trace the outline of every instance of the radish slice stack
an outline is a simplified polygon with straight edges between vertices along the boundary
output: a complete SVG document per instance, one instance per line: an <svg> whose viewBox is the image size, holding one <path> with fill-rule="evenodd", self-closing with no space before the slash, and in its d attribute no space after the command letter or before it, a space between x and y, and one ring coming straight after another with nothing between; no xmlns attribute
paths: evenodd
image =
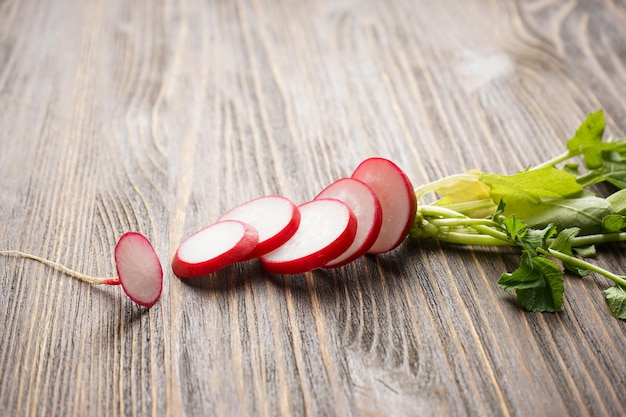
<svg viewBox="0 0 626 417"><path fill-rule="evenodd" d="M367 253L376 254L387 252L397 247L405 238L414 222L417 208L417 201L412 184L405 173L395 163L383 158L371 158L362 162L352 174L352 178L358 179L369 185L379 199L382 207L383 224L378 237Z"/></svg>
<svg viewBox="0 0 626 417"><path fill-rule="evenodd" d="M258 233L253 227L242 222L234 220L225 220L206 227L192 235L182 242L177 251L172 264L173 271L177 276L187 278L195 278L209 274L240 260L254 250L258 241Z"/></svg>
<svg viewBox="0 0 626 417"><path fill-rule="evenodd" d="M370 158L363 161L356 169L350 178L339 179L325 188L312 200L297 206L287 198L279 196L261 197L242 204L226 212L213 224L186 238L177 250L172 263L173 272L181 278L194 278L207 275L236 262L257 258L266 271L277 274L301 274L315 269L340 267L352 262L367 253L376 254L390 251L400 245L408 233L415 219L417 207L417 202L412 185L407 176L395 163L383 158Z"/></svg>
<svg viewBox="0 0 626 417"><path fill-rule="evenodd" d="M357 220L357 231L356 236L351 246L338 257L327 263L325 267L330 268L343 266L355 260L366 253L370 248L378 237L382 224L382 209L378 198L369 186L359 180L350 178L344 178L334 182L322 191L316 198L335 198L340 200L347 204L354 213Z"/></svg>
<svg viewBox="0 0 626 417"><path fill-rule="evenodd" d="M317 199L299 206L301 217L301 224L295 234L283 245L274 251L260 258L261 263L268 272L279 274L297 274L307 272L321 267L347 250L354 240L357 228L357 220L351 209L344 203L335 199Z"/></svg>
<svg viewBox="0 0 626 417"><path fill-rule="evenodd" d="M246 259L253 259L265 254L278 248L290 238L297 231L300 221L300 213L298 209L292 201L284 197L278 196L268 196L255 199L243 204L228 211L218 219L218 222L225 220L238 220L254 227L258 233L258 242L256 246Z"/></svg>

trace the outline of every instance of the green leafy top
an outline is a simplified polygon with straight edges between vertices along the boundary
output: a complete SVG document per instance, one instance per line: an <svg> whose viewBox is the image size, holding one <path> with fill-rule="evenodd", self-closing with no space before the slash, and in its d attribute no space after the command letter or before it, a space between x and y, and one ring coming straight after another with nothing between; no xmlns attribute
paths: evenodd
<svg viewBox="0 0 626 417"><path fill-rule="evenodd" d="M593 272L601 274L612 280L616 284L605 291L608 306L615 317L626 319L626 278L612 273L590 263L580 257L596 256L596 244L626 240L626 140L603 140L605 125L604 113L600 110L587 117L566 144L567 150L562 154L541 164L513 174L494 174L474 171L445 178L415 189L418 200L428 193L436 193L440 198L430 205L420 204L411 235L415 238L435 238L446 242L468 245L506 245L519 247L521 251L519 268L512 272L502 274L498 283L504 290L514 290L521 305L529 311L559 311L563 304L563 268L581 277ZM609 196L597 196L590 187L601 182L608 182L619 189ZM577 157L583 159L583 170L572 160Z"/></svg>
<svg viewBox="0 0 626 417"><path fill-rule="evenodd" d="M562 308L564 288L561 269L552 261L547 259L543 253L547 248L548 239L557 232L552 225L540 230L528 228L523 221L513 215L504 219L503 224L510 239L523 249L519 268L512 273L506 273L502 275L498 283L505 290L516 290L518 300L528 311L542 311L551 312L558 311Z"/></svg>
<svg viewBox="0 0 626 417"><path fill-rule="evenodd" d="M605 119L602 109L597 112L590 114L577 130L575 134L567 143L567 147L570 152L583 155L585 166L589 169L599 168L603 166L602 152L604 145L602 141L605 127Z"/></svg>

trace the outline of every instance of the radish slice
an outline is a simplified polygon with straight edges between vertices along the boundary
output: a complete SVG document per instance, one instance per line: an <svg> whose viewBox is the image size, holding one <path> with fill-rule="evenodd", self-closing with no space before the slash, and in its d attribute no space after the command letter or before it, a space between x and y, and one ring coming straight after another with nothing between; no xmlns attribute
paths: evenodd
<svg viewBox="0 0 626 417"><path fill-rule="evenodd" d="M146 237L136 232L126 232L119 240L114 251L117 272L122 286L125 292L131 300L140 305L150 307L155 304L160 297L162 291L163 273L161 264L153 247Z"/></svg>
<svg viewBox="0 0 626 417"><path fill-rule="evenodd" d="M406 174L394 163L386 159L377 157L364 160L356 169L352 175L352 178L358 179L370 186L379 199L382 207L383 224L379 236L368 252L374 254L386 252L396 248L405 238L414 222L417 208L417 202L413 187Z"/></svg>
<svg viewBox="0 0 626 417"><path fill-rule="evenodd" d="M254 250L244 258L249 259L256 258L272 251L280 246L288 240L296 231L300 222L300 212L294 203L290 200L284 197L278 196L267 196L255 199L234 208L228 211L219 218L218 221L229 220L239 220L254 227L257 231L259 240Z"/></svg>
<svg viewBox="0 0 626 417"><path fill-rule="evenodd" d="M339 267L347 264L355 260L366 253L374 243L378 236L381 229L382 221L382 209L378 198L369 186L359 180L351 178L344 178L334 182L319 193L316 199L323 198L335 198L342 201L348 205L355 215L357 220L357 230L355 239L351 246L342 254L325 265L326 268Z"/></svg>
<svg viewBox="0 0 626 417"><path fill-rule="evenodd" d="M266 271L277 274L299 274L323 267L326 263L336 258L349 248L355 238L357 226L356 217L350 208L344 203L336 199L316 199L298 206L301 216L300 226L294 235L284 244L277 249L261 257L260 261Z"/></svg>
<svg viewBox="0 0 626 417"><path fill-rule="evenodd" d="M256 247L258 240L258 234L255 228L243 222L232 220L225 220L204 228L190 236L182 242L177 250L172 263L173 272L181 278L197 278L214 272L241 260L251 252Z"/></svg>

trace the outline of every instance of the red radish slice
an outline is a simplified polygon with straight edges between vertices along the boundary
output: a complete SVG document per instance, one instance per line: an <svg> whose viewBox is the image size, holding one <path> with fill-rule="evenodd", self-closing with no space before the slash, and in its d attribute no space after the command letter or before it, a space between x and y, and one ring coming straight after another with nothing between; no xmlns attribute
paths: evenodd
<svg viewBox="0 0 626 417"><path fill-rule="evenodd" d="M299 274L323 267L326 263L336 258L349 248L356 236L357 223L355 215L346 204L336 199L317 199L298 206L301 216L300 226L294 235L284 244L277 249L261 257L260 261L266 271L277 274Z"/></svg>
<svg viewBox="0 0 626 417"><path fill-rule="evenodd" d="M383 224L378 238L368 252L374 254L386 252L396 248L404 239L412 226L416 216L417 202L413 187L406 174L395 164L386 159L377 157L364 160L356 169L352 175L352 178L358 179L369 185L378 197L382 207Z"/></svg>
<svg viewBox="0 0 626 417"><path fill-rule="evenodd" d="M369 186L359 180L351 178L344 178L334 182L319 193L316 199L323 198L335 198L342 201L348 205L356 216L357 222L357 230L355 239L351 246L342 254L325 265L327 268L343 266L355 260L366 253L374 243L378 236L381 229L382 221L382 209L378 198Z"/></svg>
<svg viewBox="0 0 626 417"><path fill-rule="evenodd" d="M288 240L296 231L300 222L300 212L294 203L290 200L284 197L278 196L267 196L255 199L234 208L228 211L218 219L218 221L229 220L239 220L254 227L257 231L259 240L257 245L253 251L244 258L248 259L256 258L272 251L280 246Z"/></svg>
<svg viewBox="0 0 626 417"><path fill-rule="evenodd" d="M153 247L146 237L136 232L127 232L119 240L114 251L117 272L122 286L125 292L131 300L140 305L150 307L155 304L160 297L162 291L163 273L161 264Z"/></svg>
<svg viewBox="0 0 626 417"><path fill-rule="evenodd" d="M255 248L258 242L258 233L252 226L236 220L225 220L208 226L193 234L183 241L178 248L172 262L172 268L174 273L181 278L197 278L214 272L241 260Z"/></svg>

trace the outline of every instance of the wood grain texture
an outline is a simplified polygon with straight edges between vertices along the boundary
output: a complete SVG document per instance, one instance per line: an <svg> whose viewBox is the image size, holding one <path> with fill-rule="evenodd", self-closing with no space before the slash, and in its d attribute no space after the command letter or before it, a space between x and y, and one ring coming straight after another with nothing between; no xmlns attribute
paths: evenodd
<svg viewBox="0 0 626 417"><path fill-rule="evenodd" d="M557 153L587 113L603 108L611 135L626 135L626 5L622 0L443 1L409 0L246 0L68 1L2 0L0 12L0 248L30 251L94 276L114 274L113 247L123 232L136 230L150 238L166 269L163 298L149 311L135 305L117 288L93 287L27 260L0 258L0 415L23 416L369 415L524 416L626 415L626 324L611 317L601 292L610 284L598 276L566 280L566 303L561 314L529 314L496 285L499 274L516 267L513 250L469 249L409 241L391 253L363 259L339 269L294 276L268 276L255 261L237 265L200 280L185 283L172 275L168 264L180 240L238 203L275 192L304 203L335 178L349 175L362 159L376 154L397 161L416 185L471 168L510 173ZM624 244L607 246L597 263L623 272Z"/></svg>

